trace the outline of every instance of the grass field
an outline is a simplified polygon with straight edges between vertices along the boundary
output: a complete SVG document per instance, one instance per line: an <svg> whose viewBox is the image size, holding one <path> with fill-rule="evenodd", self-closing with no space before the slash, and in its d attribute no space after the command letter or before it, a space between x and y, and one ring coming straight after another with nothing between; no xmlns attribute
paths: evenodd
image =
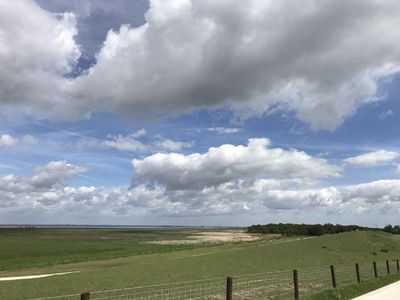
<svg viewBox="0 0 400 300"><path fill-rule="evenodd" d="M393 275L387 276L380 278L366 281L359 284L353 284L343 287L339 287L337 290L331 289L326 290L306 298L306 300L332 300L347 299L351 299L375 290L389 284L400 280L400 274Z"/></svg>
<svg viewBox="0 0 400 300"><path fill-rule="evenodd" d="M113 258L163 252L168 252L177 250L197 248L205 245L198 245L176 244L172 245L164 244L159 245L148 242L163 240L183 240L195 230L167 228L147 229L71 229L54 229L50 228L40 229L16 229L4 229L0 230L0 270L15 270L36 267L78 262L98 260L103 260Z"/></svg>
<svg viewBox="0 0 400 300"><path fill-rule="evenodd" d="M368 262L396 258L400 256L400 236L377 232L353 232L310 238L296 238L274 237L252 242L227 243L215 245L210 243L161 245L147 243L150 241L186 239L195 229L186 230L182 229L38 229L33 231L15 230L1 230L0 235L0 264L5 270L0 272L0 277L52 273L68 271L80 271L80 273L48 278L19 281L0 282L0 299L23 299L120 288L203 279L239 274L249 274L292 269L349 262Z"/></svg>

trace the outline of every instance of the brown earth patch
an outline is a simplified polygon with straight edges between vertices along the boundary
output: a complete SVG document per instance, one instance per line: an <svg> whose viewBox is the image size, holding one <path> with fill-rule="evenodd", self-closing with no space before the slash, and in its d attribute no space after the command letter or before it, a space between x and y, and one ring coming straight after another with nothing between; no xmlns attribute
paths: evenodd
<svg viewBox="0 0 400 300"><path fill-rule="evenodd" d="M243 231L237 230L226 230L222 231L201 231L192 233L184 239L180 240L170 240L150 241L147 243L156 244L166 245L187 244L212 243L242 242L257 241L261 239L261 236L257 234L251 234Z"/></svg>

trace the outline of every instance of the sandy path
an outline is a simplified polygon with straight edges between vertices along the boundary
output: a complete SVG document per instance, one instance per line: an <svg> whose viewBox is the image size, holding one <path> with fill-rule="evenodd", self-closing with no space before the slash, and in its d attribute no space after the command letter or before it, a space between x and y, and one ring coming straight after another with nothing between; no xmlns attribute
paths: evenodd
<svg viewBox="0 0 400 300"><path fill-rule="evenodd" d="M355 300L389 300L400 299L400 281L391 284L384 287L371 292L355 298L352 299Z"/></svg>
<svg viewBox="0 0 400 300"><path fill-rule="evenodd" d="M47 277L64 275L69 274L78 273L81 271L72 271L70 272L56 273L37 275L22 276L8 277L0 277L0 281L12 281L19 280L34 279L43 278Z"/></svg>

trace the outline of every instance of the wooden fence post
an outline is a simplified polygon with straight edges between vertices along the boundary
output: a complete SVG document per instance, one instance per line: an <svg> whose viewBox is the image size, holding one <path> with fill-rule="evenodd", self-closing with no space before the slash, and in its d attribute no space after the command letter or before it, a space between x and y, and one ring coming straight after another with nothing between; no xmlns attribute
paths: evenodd
<svg viewBox="0 0 400 300"><path fill-rule="evenodd" d="M333 265L331 265L330 268L332 280L332 285L334 289L335 287L335 290L337 286L336 281L335 270Z"/></svg>
<svg viewBox="0 0 400 300"><path fill-rule="evenodd" d="M379 277L378 276L377 267L376 262L373 262L374 274L375 278Z"/></svg>
<svg viewBox="0 0 400 300"><path fill-rule="evenodd" d="M359 265L358 263L355 264L356 270L356 275L358 284L359 283L361 282L360 276Z"/></svg>
<svg viewBox="0 0 400 300"><path fill-rule="evenodd" d="M83 292L85 293L81 293L81 295L80 300L90 300L90 293L88 292Z"/></svg>
<svg viewBox="0 0 400 300"><path fill-rule="evenodd" d="M233 278L229 276L227 278L226 295L226 300L232 300L233 296Z"/></svg>
<svg viewBox="0 0 400 300"><path fill-rule="evenodd" d="M386 260L386 264L387 274L390 274L390 267L389 260Z"/></svg>
<svg viewBox="0 0 400 300"><path fill-rule="evenodd" d="M297 270L293 270L293 275L294 291L294 299L298 300L299 298L299 291L298 276L298 272Z"/></svg>

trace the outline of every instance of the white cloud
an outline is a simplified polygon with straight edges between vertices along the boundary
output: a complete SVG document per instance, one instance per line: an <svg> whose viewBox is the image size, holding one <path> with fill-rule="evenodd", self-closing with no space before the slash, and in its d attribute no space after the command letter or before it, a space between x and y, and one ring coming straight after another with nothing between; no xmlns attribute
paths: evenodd
<svg viewBox="0 0 400 300"><path fill-rule="evenodd" d="M144 182L163 184L172 189L193 189L216 185L234 180L266 178L290 178L317 179L339 175L339 168L328 163L325 159L312 157L303 152L295 150L285 150L278 148L269 148L269 139L250 139L247 146L240 145L236 146L228 144L210 148L205 154L195 153L188 155L173 153L167 154L159 153L140 159L133 159L134 174L133 183Z"/></svg>
<svg viewBox="0 0 400 300"><path fill-rule="evenodd" d="M29 182L26 178L18 177L12 174L10 174L4 176L0 178L0 190L3 192L19 193L20 192L26 191L28 192L32 190L32 187Z"/></svg>
<svg viewBox="0 0 400 300"><path fill-rule="evenodd" d="M394 112L393 111L389 109L389 110L383 112L379 115L379 119L383 120L386 119L394 114Z"/></svg>
<svg viewBox="0 0 400 300"><path fill-rule="evenodd" d="M179 151L183 148L191 148L193 145L193 143L188 142L174 141L170 139L160 139L154 143L156 147L169 151Z"/></svg>
<svg viewBox="0 0 400 300"><path fill-rule="evenodd" d="M307 208L325 207L329 211L333 211L337 213L343 213L347 211L355 211L360 213L364 213L373 210L377 210L384 213L386 209L391 208L396 212L400 212L400 180L379 180L371 182L355 185L350 185L339 188L331 187L319 189L295 190L270 190L265 193L264 206L268 208L285 210L290 209L298 209L303 210Z"/></svg>
<svg viewBox="0 0 400 300"><path fill-rule="evenodd" d="M47 165L36 168L34 174L30 177L21 177L11 174L1 177L0 178L0 191L4 191L11 192L16 194L24 192L28 193L36 191L41 191L44 189L49 189L56 186L67 184L70 179L78 174L86 172L86 168L81 167L70 164L65 161L50 161Z"/></svg>
<svg viewBox="0 0 400 300"><path fill-rule="evenodd" d="M17 212L22 214L33 210L48 213L60 214L71 217L95 211L100 217L106 217L122 215L131 216L137 215L146 216L200 216L250 214L275 211L292 211L301 213L313 210L320 212L342 214L349 212L362 214L377 212L382 214L393 213L400 213L400 180L381 180L355 185L340 187L311 188L305 189L301 179L273 179L233 180L211 186L205 186L199 189L171 190L161 185L138 185L130 189L124 188L117 188L105 189L100 187L86 186L73 187L68 185L68 181L75 176L87 170L81 167L72 165L62 162L51 162L40 168L30 177L19 177L11 174L0 178L0 214L4 213Z"/></svg>
<svg viewBox="0 0 400 300"><path fill-rule="evenodd" d="M190 111L200 107L213 107L229 104L236 112L237 118L244 119L262 114L276 108L295 112L298 118L308 123L315 129L334 129L355 112L359 106L380 99L377 81L398 72L400 55L396 42L400 37L398 31L392 29L400 26L400 5L396 0L383 3L374 0L345 2L317 1L277 1L279 2L249 0L244 7L239 1L168 1L152 0L146 16L146 24L135 29L125 25L117 31L110 31L98 56L97 64L84 76L77 80L77 90L84 99L90 99L90 104L140 118L169 113L174 114Z"/></svg>
<svg viewBox="0 0 400 300"><path fill-rule="evenodd" d="M378 203L391 203L400 201L400 180L379 180L373 182L355 185L351 185L346 187L341 191L343 196L343 201L346 202L357 200L361 200L367 203L373 204Z"/></svg>
<svg viewBox="0 0 400 300"><path fill-rule="evenodd" d="M304 209L308 207L312 208L315 207L336 207L341 201L341 196L337 189L333 187L326 188L317 190L274 190L268 191L265 195L264 204L267 208L274 209L284 210L291 209Z"/></svg>
<svg viewBox="0 0 400 300"><path fill-rule="evenodd" d="M138 138L142 137L146 135L146 131L143 127L142 129L138 130L132 134L132 137L137 138Z"/></svg>
<svg viewBox="0 0 400 300"><path fill-rule="evenodd" d="M219 134L231 134L240 132L241 129L239 128L220 127L211 127L206 130L213 132L217 132Z"/></svg>
<svg viewBox="0 0 400 300"><path fill-rule="evenodd" d="M20 145L33 145L37 143L38 141L34 136L30 135L25 135L21 137L16 137L9 134L4 134L0 135L0 147L14 147Z"/></svg>
<svg viewBox="0 0 400 300"><path fill-rule="evenodd" d="M86 73L75 79L67 77L80 55L79 47L74 40L77 30L75 16L71 13L54 15L40 8L35 2L26 0L16 1L1 0L0 23L0 102L6 110L16 105L23 108L27 114L37 113L52 118L70 118L86 116L95 111L117 112L135 119L148 119L156 116L173 115L189 112L201 108L229 107L233 110L237 119L242 120L277 110L294 112L298 119L310 124L312 128L333 130L356 111L358 107L383 98L378 91L378 81L399 72L400 50L396 43L400 34L395 28L400 27L400 2L392 0L383 3L377 0L333 1L266 1L249 0L244 7L240 1L188 0L176 1L152 0L143 25L134 29L125 24L117 31L110 30L97 57L97 63Z"/></svg>
<svg viewBox="0 0 400 300"><path fill-rule="evenodd" d="M400 157L400 153L392 151L380 150L376 151L375 151L344 159L345 162L351 165L363 167L367 167L387 164L395 160Z"/></svg>
<svg viewBox="0 0 400 300"><path fill-rule="evenodd" d="M154 137L149 141L145 142L138 140L146 135L146 131L142 129L130 134L125 136L121 135L115 136L108 136L109 140L104 141L101 145L107 148L115 149L120 151L135 152L143 152L168 151L179 151L183 148L189 148L193 146L193 143L189 142L175 141L167 138L163 138L159 136Z"/></svg>
<svg viewBox="0 0 400 300"><path fill-rule="evenodd" d="M64 79L64 75L71 71L80 54L79 46L75 43L74 38L77 32L75 16L71 13L54 15L40 8L35 2L27 0L12 1L0 0L0 104L3 108L16 105L25 109L25 114L34 111L41 116L50 117L55 117L54 113L57 112L57 116L67 115L72 108L70 101L66 101L67 97L66 93L71 80Z"/></svg>
<svg viewBox="0 0 400 300"><path fill-rule="evenodd" d="M129 135L125 136L121 135L115 136L109 136L110 140L108 140L104 141L104 145L105 147L115 149L121 151L137 152L138 151L146 151L149 147L142 142L136 139L137 135L133 134L134 135Z"/></svg>
<svg viewBox="0 0 400 300"><path fill-rule="evenodd" d="M87 168L77 166L70 164L65 161L52 161L45 166L37 169L35 175L31 178L30 183L35 187L41 188L44 187L51 187L59 183L65 183L71 178L78 174L82 173L87 172Z"/></svg>
<svg viewBox="0 0 400 300"><path fill-rule="evenodd" d="M17 140L15 138L8 134L3 134L1 135L0 136L0 147L9 147L14 146L17 142Z"/></svg>

